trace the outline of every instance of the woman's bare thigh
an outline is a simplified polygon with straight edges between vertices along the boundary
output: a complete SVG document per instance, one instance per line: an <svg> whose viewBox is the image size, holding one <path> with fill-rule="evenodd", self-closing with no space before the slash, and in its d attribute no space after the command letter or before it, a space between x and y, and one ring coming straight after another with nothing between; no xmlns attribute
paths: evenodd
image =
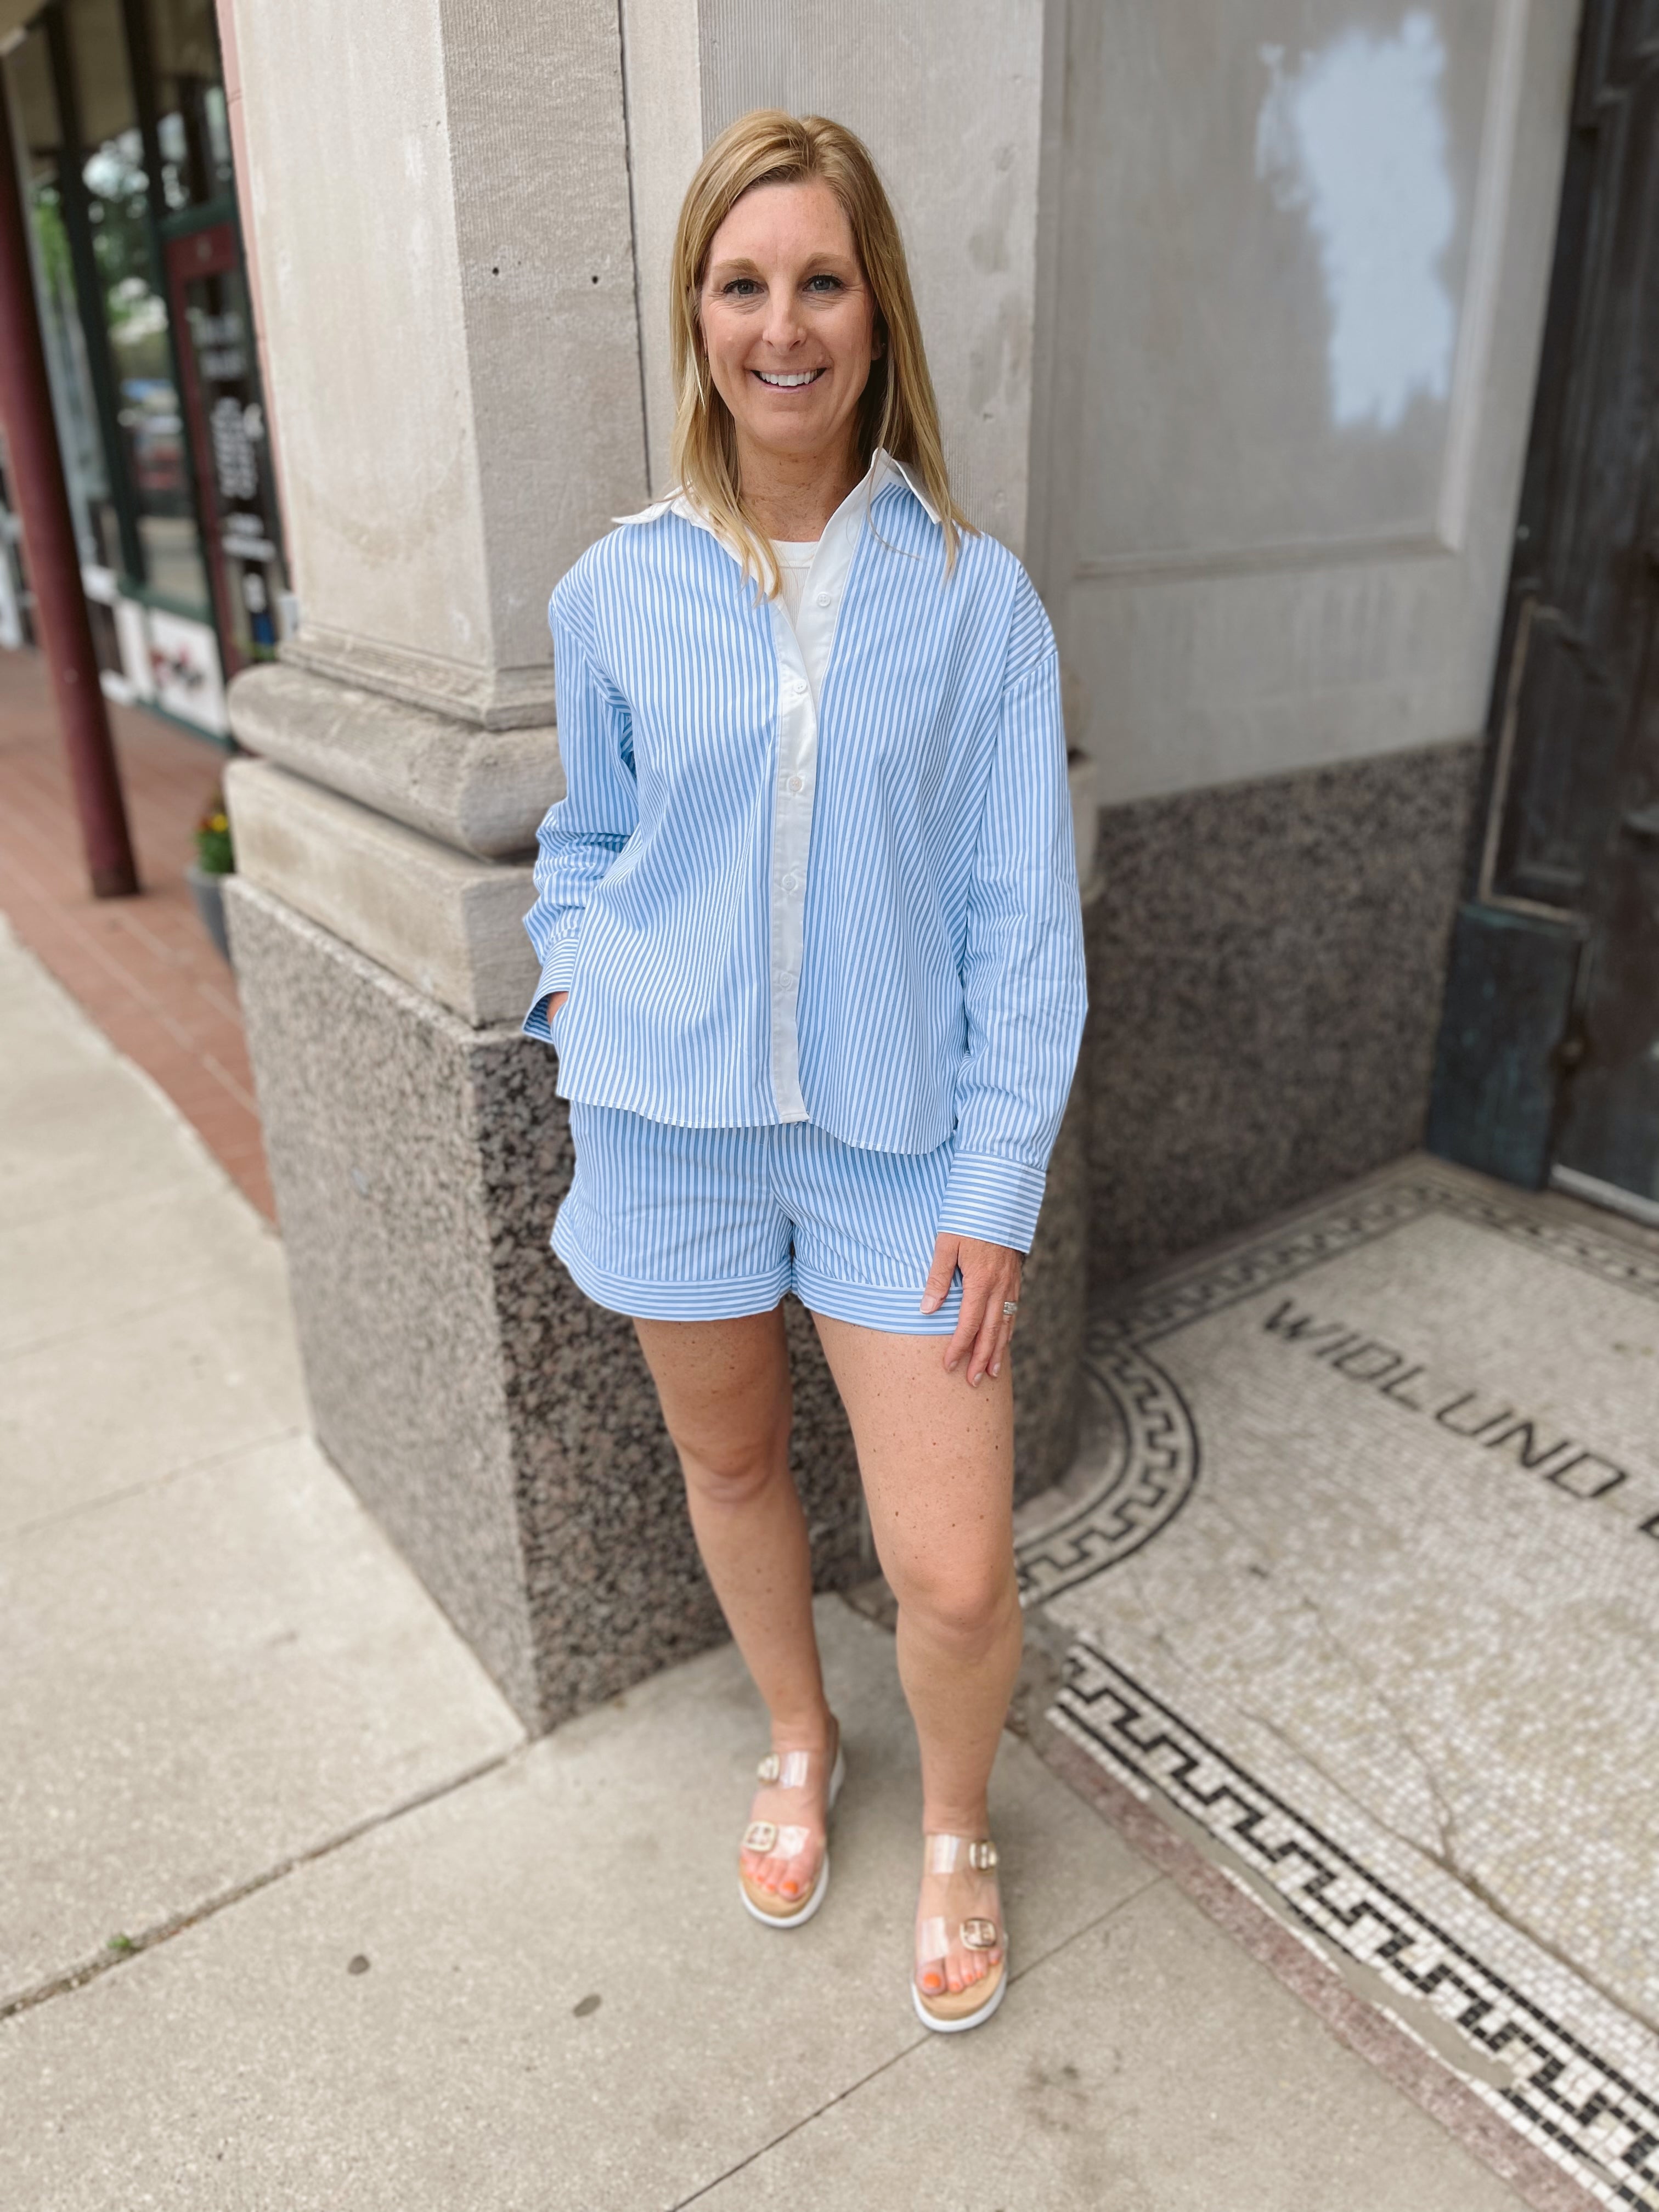
<svg viewBox="0 0 1659 2212"><path fill-rule="evenodd" d="M1012 1536L1012 1361L1005 1358L1001 1373L970 1388L963 1368L948 1374L943 1368L944 1339L892 1334L815 1315L815 1323L854 1431L878 1556L902 1601L906 1584L962 1594L1003 1583L1011 1560Z"/></svg>
<svg viewBox="0 0 1659 2212"><path fill-rule="evenodd" d="M656 1388L670 1435L682 1454L716 1474L746 1469L787 1436L792 1402L788 1358L781 1305L769 1313L714 1321L635 1320L635 1326Z"/></svg>

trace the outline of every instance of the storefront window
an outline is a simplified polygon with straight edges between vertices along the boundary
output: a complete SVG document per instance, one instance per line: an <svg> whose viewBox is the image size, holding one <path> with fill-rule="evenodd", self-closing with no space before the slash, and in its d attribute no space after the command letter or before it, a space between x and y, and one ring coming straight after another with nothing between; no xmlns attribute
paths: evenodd
<svg viewBox="0 0 1659 2212"><path fill-rule="evenodd" d="M172 603L204 617L210 611L208 581L195 516L182 406L174 376L167 303L152 251L148 179L118 0L66 0L65 14L75 69L88 215L117 388L117 418L149 587Z"/></svg>
<svg viewBox="0 0 1659 2212"><path fill-rule="evenodd" d="M230 140L211 0L151 0L149 15L157 108L157 135L161 157L163 194L170 213L230 198L234 188Z"/></svg>
<svg viewBox="0 0 1659 2212"><path fill-rule="evenodd" d="M212 0L48 0L0 64L25 144L40 310L88 604L106 676L119 695L144 700L220 735L227 729L222 681L246 663L274 654L286 592L270 448L236 211L232 155ZM0 637L9 633L0 591Z"/></svg>
<svg viewBox="0 0 1659 2212"><path fill-rule="evenodd" d="M22 144L48 373L80 555L84 564L125 569L119 517L100 434L94 370L79 310L71 223L60 177L62 133L46 33L37 24L7 60Z"/></svg>
<svg viewBox="0 0 1659 2212"><path fill-rule="evenodd" d="M276 611L286 586L278 546L275 481L259 386L247 290L232 225L228 222L206 226L168 243L176 297L183 301L181 349L189 417L195 431L204 520L221 568L221 621L234 661L270 657L276 643Z"/></svg>

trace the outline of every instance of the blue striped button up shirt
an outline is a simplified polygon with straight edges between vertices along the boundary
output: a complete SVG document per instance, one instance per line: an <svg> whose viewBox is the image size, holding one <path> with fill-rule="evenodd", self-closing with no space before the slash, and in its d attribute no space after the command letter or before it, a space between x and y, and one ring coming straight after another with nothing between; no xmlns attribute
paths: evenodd
<svg viewBox="0 0 1659 2212"><path fill-rule="evenodd" d="M909 473L883 453L832 521L806 583L808 599L830 605L835 629L820 685L810 682L787 613L743 578L738 556L682 495L647 508L592 546L558 584L550 609L566 792L541 823L528 929L542 971L525 1030L557 1046L560 1094L687 1127L757 1126L805 1117L849 1146L907 1153L952 1146L939 1229L1028 1249L1081 1036L1086 989L1055 645L1044 609L1018 560L991 537L967 538L947 582L940 522ZM546 999L570 993L550 1026Z"/></svg>

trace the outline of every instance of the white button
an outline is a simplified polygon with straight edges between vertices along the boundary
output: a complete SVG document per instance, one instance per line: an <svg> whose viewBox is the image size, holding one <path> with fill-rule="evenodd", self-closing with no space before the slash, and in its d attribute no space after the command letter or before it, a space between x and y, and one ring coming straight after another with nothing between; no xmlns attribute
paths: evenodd
<svg viewBox="0 0 1659 2212"><path fill-rule="evenodd" d="M787 697L798 698L804 693L805 687L799 678L791 675L785 678L782 686L783 692Z"/></svg>
<svg viewBox="0 0 1659 2212"><path fill-rule="evenodd" d="M788 778L787 787L791 792L798 793L805 789L805 779L797 774Z"/></svg>
<svg viewBox="0 0 1659 2212"><path fill-rule="evenodd" d="M784 876L781 881L781 887L786 892L793 893L799 888L799 878L793 874Z"/></svg>
<svg viewBox="0 0 1659 2212"><path fill-rule="evenodd" d="M817 596L817 605L821 608L828 608L831 604L831 594L827 592L821 592Z"/></svg>

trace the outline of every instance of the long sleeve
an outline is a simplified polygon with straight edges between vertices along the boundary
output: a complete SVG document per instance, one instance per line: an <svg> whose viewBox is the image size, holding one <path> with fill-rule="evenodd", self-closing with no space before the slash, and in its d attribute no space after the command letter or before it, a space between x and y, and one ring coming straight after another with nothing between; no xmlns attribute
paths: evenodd
<svg viewBox="0 0 1659 2212"><path fill-rule="evenodd" d="M688 1128L769 1127L783 1119L791 995L799 1098L811 1123L843 1144L876 1152L940 1152L954 1164L942 1226L1015 1246L1029 1244L1076 1056L1085 993L1054 632L1018 559L990 535L964 537L947 576L939 519L901 471L888 468L858 515L809 761L788 750L785 722L798 686L786 685L777 612L757 599L730 547L682 500L659 502L595 541L560 581L550 607L566 793L541 823L529 932L541 970L525 1030L556 1046L558 1096ZM779 844L784 803L811 794L805 854ZM548 996L568 988L571 1003L549 1024Z"/></svg>
<svg viewBox="0 0 1659 2212"><path fill-rule="evenodd" d="M564 796L550 807L539 827L533 877L537 897L524 922L542 968L536 994L522 1027L526 1034L550 1042L546 998L570 986L586 899L614 863L638 822L630 720L623 699L598 668L571 600L568 580L554 595L549 611L554 648L558 743L566 785Z"/></svg>
<svg viewBox="0 0 1659 2212"><path fill-rule="evenodd" d="M1006 683L999 734L974 863L962 967L968 1039L955 1085L953 1154L939 1228L1029 1251L1044 1188L1048 1162L1065 1109L1081 1035L1087 993L1056 652L1034 592L1030 626L1048 647Z"/></svg>

